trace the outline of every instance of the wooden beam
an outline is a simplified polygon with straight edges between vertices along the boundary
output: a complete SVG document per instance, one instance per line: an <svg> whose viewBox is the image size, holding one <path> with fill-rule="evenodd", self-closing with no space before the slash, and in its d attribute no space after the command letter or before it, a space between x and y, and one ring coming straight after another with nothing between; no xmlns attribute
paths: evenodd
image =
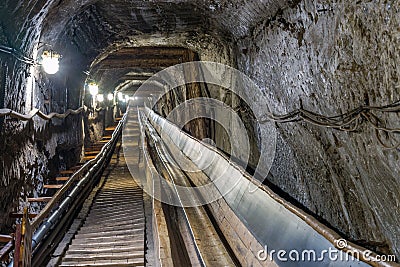
<svg viewBox="0 0 400 267"><path fill-rule="evenodd" d="M70 179L70 177L68 176L64 176L60 177L56 177L55 180L58 181L66 181Z"/></svg>
<svg viewBox="0 0 400 267"><path fill-rule="evenodd" d="M53 198L51 197L39 197L37 198L28 198L27 201L30 202L48 202Z"/></svg>
<svg viewBox="0 0 400 267"><path fill-rule="evenodd" d="M14 239L13 238L13 237L9 235L0 235L0 242L2 243L6 243Z"/></svg>
<svg viewBox="0 0 400 267"><path fill-rule="evenodd" d="M101 150L94 150L92 151L85 151L85 155L89 156L90 155L96 155L101 152L99 151Z"/></svg>
<svg viewBox="0 0 400 267"><path fill-rule="evenodd" d="M14 242L11 241L7 243L0 251L0 262L3 261L4 261L8 260L9 256L9 255L12 251L14 248Z"/></svg>
<svg viewBox="0 0 400 267"><path fill-rule="evenodd" d="M43 186L43 188L50 189L59 189L64 185L60 184L47 184Z"/></svg>
<svg viewBox="0 0 400 267"><path fill-rule="evenodd" d="M181 47L154 47L148 46L150 47L125 47L112 53L110 56L115 56L119 55L124 56L136 56L153 57L158 55L159 56L172 56L176 57L178 56L182 56L189 50Z"/></svg>
<svg viewBox="0 0 400 267"><path fill-rule="evenodd" d="M64 170L59 172L61 174L72 174L76 171L72 170Z"/></svg>
<svg viewBox="0 0 400 267"><path fill-rule="evenodd" d="M180 58L166 59L165 58L161 59L144 58L142 59L130 59L126 60L118 59L106 59L102 61L99 65L99 70L118 69L124 69L134 67L141 67L148 68L157 67L161 67L165 68L171 66L182 63L182 61Z"/></svg>
<svg viewBox="0 0 400 267"><path fill-rule="evenodd" d="M23 216L23 214L21 213L10 213L9 216L11 218L21 219ZM30 213L29 212L28 217L31 219L35 218L38 215L35 213Z"/></svg>
<svg viewBox="0 0 400 267"><path fill-rule="evenodd" d="M97 157L94 155L92 156L86 156L82 159L86 161L88 160L91 160Z"/></svg>

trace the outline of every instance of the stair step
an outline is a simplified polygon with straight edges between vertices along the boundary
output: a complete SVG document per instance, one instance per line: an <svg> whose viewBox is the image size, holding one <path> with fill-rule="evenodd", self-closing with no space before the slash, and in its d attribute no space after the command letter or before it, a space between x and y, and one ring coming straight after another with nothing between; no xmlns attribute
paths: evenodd
<svg viewBox="0 0 400 267"><path fill-rule="evenodd" d="M92 262L94 263L86 262L87 263L81 262L83 263L77 262L70 262L68 263L63 263L60 265L58 266L63 267L122 267L131 266L138 267L145 266L144 263L136 263L132 262L128 263L104 263L96 262L98 263Z"/></svg>
<svg viewBox="0 0 400 267"><path fill-rule="evenodd" d="M59 189L63 187L63 185L61 184L47 184L43 186L43 188L50 189Z"/></svg>
<svg viewBox="0 0 400 267"><path fill-rule="evenodd" d="M116 250L115 248L96 248L98 249L93 248L89 250L85 249L75 249L71 248L68 250L66 254L68 255L69 254L91 254L110 253L117 254L125 252L140 251L144 252L142 247L132 246L126 246L124 247L120 247Z"/></svg>
<svg viewBox="0 0 400 267"><path fill-rule="evenodd" d="M97 157L95 156L97 155L92 155L94 156L84 156L83 159L84 161L91 160Z"/></svg>
<svg viewBox="0 0 400 267"><path fill-rule="evenodd" d="M85 151L85 155L96 155L102 151L99 150L95 150L91 151Z"/></svg>
<svg viewBox="0 0 400 267"><path fill-rule="evenodd" d="M139 253L139 252L134 253L132 252L122 252L124 253L116 254L112 253L106 254L99 254L95 255L91 254L83 254L79 255L73 254L74 255L67 254L64 259L63 262L78 261L76 262L85 261L93 261L104 260L108 260L111 262L115 260L125 260L139 258L143 260L144 260L144 252Z"/></svg>
<svg viewBox="0 0 400 267"><path fill-rule="evenodd" d="M140 245L144 244L144 239L138 240L113 240L105 242L105 241L97 241L92 240L85 242L85 240L75 240L75 238L72 242L71 247L77 248L82 247L88 249L92 247L97 248L106 248L115 247L113 248L128 246L136 245Z"/></svg>
<svg viewBox="0 0 400 267"><path fill-rule="evenodd" d="M70 179L70 177L68 176L64 176L60 177L56 177L55 180L58 181L66 181Z"/></svg>
<svg viewBox="0 0 400 267"><path fill-rule="evenodd" d="M48 202L53 198L51 197L39 197L37 198L27 198L27 201L30 202Z"/></svg>
<svg viewBox="0 0 400 267"><path fill-rule="evenodd" d="M62 263L59 267L72 267L70 266L79 267L101 267L105 266L110 267L118 267L133 266L137 266L137 267L141 266L145 266L143 262L137 261L136 263L134 260L130 260L125 263L116 261L112 262L108 261L100 262L102 261L97 261L75 262Z"/></svg>
<svg viewBox="0 0 400 267"><path fill-rule="evenodd" d="M122 220L122 218L106 219L108 220L99 221L99 218L92 218L94 219L89 218L84 222L93 224L93 226L99 226L103 225L106 226L114 224ZM124 219L127 223L131 223L137 226L137 225L144 224L144 218L140 217L138 218L129 218L128 220Z"/></svg>
<svg viewBox="0 0 400 267"><path fill-rule="evenodd" d="M90 243L93 242L97 243L98 242L109 242L128 241L135 241L135 236L137 240L143 240L144 236L144 233L140 234L142 235L138 234L136 236L133 235L119 234L107 236L84 236L79 234L75 236L75 241L78 242ZM137 238L141 237L141 239L137 239Z"/></svg>
<svg viewBox="0 0 400 267"><path fill-rule="evenodd" d="M79 232L76 236L76 238L86 238L102 236L104 237L111 236L116 236L124 234L139 234L145 230L143 228L135 229L129 229L124 228L126 229L111 230L107 231L99 231L88 233Z"/></svg>
<svg viewBox="0 0 400 267"><path fill-rule="evenodd" d="M21 213L10 213L9 216L11 218L23 218L23 214ZM39 214L35 213L29 213L28 216L28 218L32 219L36 217Z"/></svg>
<svg viewBox="0 0 400 267"><path fill-rule="evenodd" d="M76 171L72 170L62 170L64 171L60 171L59 174L72 174Z"/></svg>
<svg viewBox="0 0 400 267"><path fill-rule="evenodd" d="M85 226L85 225L80 229L79 234L84 234L97 233L103 231L114 231L125 230L130 227L132 227L132 225L130 224L124 224L122 225L101 226Z"/></svg>

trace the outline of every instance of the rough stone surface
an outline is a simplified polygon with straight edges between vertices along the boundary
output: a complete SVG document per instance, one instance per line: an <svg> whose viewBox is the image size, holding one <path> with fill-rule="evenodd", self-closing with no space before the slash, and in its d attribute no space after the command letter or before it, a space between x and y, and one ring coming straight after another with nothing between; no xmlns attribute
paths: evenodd
<svg viewBox="0 0 400 267"><path fill-rule="evenodd" d="M400 94L398 81L400 73L397 65L398 59L399 31L398 27L399 3L383 1L352 2L346 1L302 1L297 7L287 9L255 26L250 35L238 41L237 57L239 68L255 80L266 96L270 110L278 114L284 114L301 107L325 115L336 115L364 105L382 106L397 101ZM399 213L399 150L385 150L378 144L371 126L365 127L359 132L349 133L314 126L304 123L278 124L279 138L275 163L272 170L272 182L296 199L314 213L350 238L374 249L387 253L389 249L399 255L400 218ZM398 116L383 116L394 127L398 126Z"/></svg>

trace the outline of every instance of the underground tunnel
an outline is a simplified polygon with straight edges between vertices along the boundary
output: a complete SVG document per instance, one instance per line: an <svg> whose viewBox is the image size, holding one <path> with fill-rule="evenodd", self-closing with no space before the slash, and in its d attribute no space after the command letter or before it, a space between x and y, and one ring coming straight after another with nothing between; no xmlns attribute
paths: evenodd
<svg viewBox="0 0 400 267"><path fill-rule="evenodd" d="M0 266L400 266L400 126L399 121L400 99L400 1L374 0L356 1L334 0L200 0L80 0L1 0L0 8Z"/></svg>

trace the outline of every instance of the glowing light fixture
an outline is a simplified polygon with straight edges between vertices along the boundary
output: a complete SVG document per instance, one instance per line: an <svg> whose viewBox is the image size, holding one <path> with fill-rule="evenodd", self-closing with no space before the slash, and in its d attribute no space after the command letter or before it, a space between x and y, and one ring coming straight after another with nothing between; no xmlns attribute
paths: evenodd
<svg viewBox="0 0 400 267"><path fill-rule="evenodd" d="M104 95L102 94L98 94L97 97L97 101L99 102L103 102L104 100Z"/></svg>
<svg viewBox="0 0 400 267"><path fill-rule="evenodd" d="M88 87L89 89L89 93L93 96L99 95L98 94L99 88L97 84L93 82L91 82L92 83L89 83Z"/></svg>
<svg viewBox="0 0 400 267"><path fill-rule="evenodd" d="M60 55L56 53L53 51L44 51L42 55L42 66L45 72L49 74L54 74L58 72L59 68L59 63Z"/></svg>
<svg viewBox="0 0 400 267"><path fill-rule="evenodd" d="M124 101L124 94L123 96L122 92L118 92L117 97L118 95L118 99L122 101L123 99Z"/></svg>
<svg viewBox="0 0 400 267"><path fill-rule="evenodd" d="M109 93L107 97L108 100L111 101L114 99L114 95L111 93Z"/></svg>

